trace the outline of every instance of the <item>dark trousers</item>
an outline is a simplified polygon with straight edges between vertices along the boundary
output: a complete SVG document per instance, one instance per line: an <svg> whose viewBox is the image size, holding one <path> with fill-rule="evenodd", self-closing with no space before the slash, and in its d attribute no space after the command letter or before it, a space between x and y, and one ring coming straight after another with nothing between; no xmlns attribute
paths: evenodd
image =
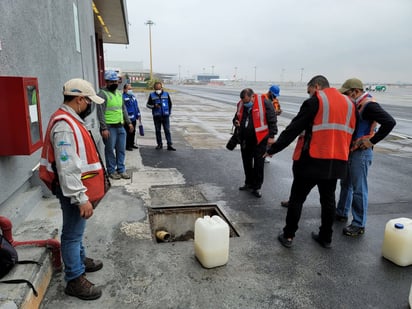
<svg viewBox="0 0 412 309"><path fill-rule="evenodd" d="M162 125L163 127L168 146L172 145L172 141L170 131L170 125L169 116L155 116L157 117L153 117L155 129L157 145L163 146L162 140L161 129Z"/></svg>
<svg viewBox="0 0 412 309"><path fill-rule="evenodd" d="M255 189L260 189L263 183L264 177L264 160L263 156L266 151L266 140L257 145L246 145L245 147L241 147L241 153L243 165L245 176L245 184Z"/></svg>
<svg viewBox="0 0 412 309"><path fill-rule="evenodd" d="M132 132L128 131L130 130L128 125L125 125L125 129L127 133L126 142L126 148L131 148L133 147L135 142L136 124L136 120L130 122L132 123L134 128Z"/></svg>
<svg viewBox="0 0 412 309"><path fill-rule="evenodd" d="M336 190L337 179L311 179L295 176L292 185L288 209L286 219L286 225L283 230L285 238L293 238L298 228L298 224L300 219L303 205L308 195L314 186L317 186L319 191L321 208L321 225L319 229L319 235L321 239L327 242L331 242L333 232L332 228L336 212L335 190Z"/></svg>

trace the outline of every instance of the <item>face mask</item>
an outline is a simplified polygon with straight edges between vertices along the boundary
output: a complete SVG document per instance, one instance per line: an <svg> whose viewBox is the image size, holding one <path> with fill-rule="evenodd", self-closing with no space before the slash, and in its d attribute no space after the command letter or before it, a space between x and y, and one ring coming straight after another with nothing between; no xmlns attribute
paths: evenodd
<svg viewBox="0 0 412 309"><path fill-rule="evenodd" d="M107 87L109 91L113 91L112 92L116 90L118 87L118 85L116 84L112 84Z"/></svg>
<svg viewBox="0 0 412 309"><path fill-rule="evenodd" d="M155 91L157 94L161 94L162 92L162 90L157 90Z"/></svg>
<svg viewBox="0 0 412 309"><path fill-rule="evenodd" d="M253 104L253 102L247 102L249 103L244 103L244 107L249 108L251 108Z"/></svg>
<svg viewBox="0 0 412 309"><path fill-rule="evenodd" d="M133 90L128 90L127 93L129 95L133 95Z"/></svg>
<svg viewBox="0 0 412 309"><path fill-rule="evenodd" d="M79 114L80 118L82 118L84 120L87 116L91 114L92 109L92 105L91 107L92 104L87 104L87 108Z"/></svg>

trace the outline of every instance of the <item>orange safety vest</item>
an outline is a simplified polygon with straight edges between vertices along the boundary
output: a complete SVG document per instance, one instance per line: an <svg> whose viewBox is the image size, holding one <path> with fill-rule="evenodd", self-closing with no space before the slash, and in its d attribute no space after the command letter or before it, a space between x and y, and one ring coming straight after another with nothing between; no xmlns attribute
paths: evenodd
<svg viewBox="0 0 412 309"><path fill-rule="evenodd" d="M252 108L252 115L253 123L257 140L258 145L269 133L266 116L266 108L264 103L265 95L261 95L255 94L254 97L254 102ZM237 117L239 121L241 121L243 114L244 107L241 99L237 105Z"/></svg>
<svg viewBox="0 0 412 309"><path fill-rule="evenodd" d="M281 109L279 101L277 98L273 98L272 102L276 115L280 115L281 111ZM269 93L265 93L267 94L264 94L265 98L268 100L270 100L269 95Z"/></svg>
<svg viewBox="0 0 412 309"><path fill-rule="evenodd" d="M351 151L354 151L358 149L361 143L361 141L365 138L369 138L369 139L374 136L377 123L376 121L370 122L362 119L362 113L365 107L370 103L376 103L376 101L373 97L368 94L365 94L356 105L357 108L360 116L360 119L355 139L352 143Z"/></svg>
<svg viewBox="0 0 412 309"><path fill-rule="evenodd" d="M86 193L91 203L97 202L104 197L104 172L93 140L85 126L67 112L59 108L51 117L46 133L45 141L42 151L39 170L39 176L49 189L53 191L58 183L58 176L53 168L55 164L55 156L53 146L50 139L50 133L55 123L62 120L67 122L72 129L75 137L77 153L82 163L81 170L81 180L83 184L87 189Z"/></svg>
<svg viewBox="0 0 412 309"><path fill-rule="evenodd" d="M319 102L319 108L313 122L312 131L312 135L309 147L309 154L311 158L324 159L348 160L349 152L352 136L356 123L356 112L354 104L348 97L341 94L334 88L328 88L321 91L316 92ZM294 153L293 160L299 160L304 143L304 131L299 137Z"/></svg>

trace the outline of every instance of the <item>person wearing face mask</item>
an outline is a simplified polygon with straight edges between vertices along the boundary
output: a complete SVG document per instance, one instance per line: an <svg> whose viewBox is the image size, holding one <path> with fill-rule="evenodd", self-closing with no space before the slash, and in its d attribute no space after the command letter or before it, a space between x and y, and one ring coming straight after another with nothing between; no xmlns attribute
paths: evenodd
<svg viewBox="0 0 412 309"><path fill-rule="evenodd" d="M133 130L131 131L128 130L128 126L125 127L127 133L126 142L126 150L131 151L134 149L138 149L138 147L135 143L136 127L137 121L141 122L141 114L138 106L138 102L134 94L132 89L131 84L127 83L123 86L123 101L128 113L129 120L130 120L133 126Z"/></svg>
<svg viewBox="0 0 412 309"><path fill-rule="evenodd" d="M117 180L118 179L130 179L130 175L126 172L125 163L126 137L126 131L124 127L125 125L131 133L135 128L134 127L129 119L127 110L123 101L121 92L117 90L119 77L115 71L107 70L104 75L106 87L100 91L98 95L106 101L102 104L97 106L97 114L100 124L100 130L105 146L105 155L107 170L110 178Z"/></svg>
<svg viewBox="0 0 412 309"><path fill-rule="evenodd" d="M336 89L330 87L327 79L322 74L312 78L307 85L307 92L311 97L303 102L298 113L277 139L264 156L270 156L283 150L299 136L293 156L293 180L287 209L286 224L278 237L279 242L289 249L292 245L301 215L303 204L313 187L317 186L319 191L321 208L321 224L318 233L312 231L312 238L324 248L330 248L332 240L332 228L336 213L335 193L337 180L345 177L351 141L356 125L356 109L352 101L347 97L343 95Z"/></svg>
<svg viewBox="0 0 412 309"><path fill-rule="evenodd" d="M274 137L277 133L277 119L274 108L271 101L265 98L265 95L254 94L253 89L247 88L241 91L240 96L241 100L237 103L237 111L232 121L234 126L238 128L238 134L245 177L245 181L243 186L238 189L242 191L248 191L258 198L262 197L261 188L264 178L264 154L268 146L275 142Z"/></svg>
<svg viewBox="0 0 412 309"><path fill-rule="evenodd" d="M172 146L172 142L170 130L170 117L172 109L172 102L170 96L167 92L163 91L161 82L154 82L154 92L150 93L146 106L148 108L152 110L153 119L154 123L156 136L156 140L157 144L156 149L159 150L163 148L163 144L162 140L161 129L162 125L164 131L167 143L167 151L176 151L176 149Z"/></svg>
<svg viewBox="0 0 412 309"><path fill-rule="evenodd" d="M61 235L61 251L64 264L65 278L67 282L65 293L85 300L91 300L99 298L102 293L101 288L97 287L86 278L85 273L97 271L103 267L103 262L87 257L83 243L83 236L87 220L94 214L93 204L101 199L104 195L104 168L101 163L97 150L90 132L86 128L84 118L90 113L92 101L97 104L101 104L105 101L97 95L89 82L82 79L71 79L65 83L63 88L64 102L51 117L47 129L40 161L39 175L42 180L59 200L63 216L63 225Z"/></svg>
<svg viewBox="0 0 412 309"><path fill-rule="evenodd" d="M340 222L347 222L350 208L352 208L352 215L353 219L350 225L343 229L343 234L349 236L358 236L364 234L365 229L368 205L368 185L367 181L368 169L372 163L373 155L373 146L387 136L392 130L397 123L376 101L369 93L363 91L363 85L362 81L356 78L352 78L345 81L339 91L344 94L350 97L355 103L360 116L358 128L354 137L349 158L348 174L345 178L341 180L341 188L339 200L337 207L336 220ZM379 124L379 129L376 131L377 124Z"/></svg>

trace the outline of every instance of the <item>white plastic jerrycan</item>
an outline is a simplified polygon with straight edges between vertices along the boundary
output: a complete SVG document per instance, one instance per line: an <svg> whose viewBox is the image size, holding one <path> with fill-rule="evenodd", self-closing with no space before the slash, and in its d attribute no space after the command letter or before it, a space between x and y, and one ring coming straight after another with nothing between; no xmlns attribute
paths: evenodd
<svg viewBox="0 0 412 309"><path fill-rule="evenodd" d="M411 286L409 296L409 305L411 309L412 307L412 283Z"/></svg>
<svg viewBox="0 0 412 309"><path fill-rule="evenodd" d="M407 266L412 264L412 219L404 218L397 218L388 221L385 228L384 238L383 242L382 251L382 255L387 259L400 266Z"/></svg>
<svg viewBox="0 0 412 309"><path fill-rule="evenodd" d="M195 255L204 268L211 268L223 265L227 263L229 255L229 226L220 216L215 215L211 217L207 216L202 218L198 218L195 223L194 239Z"/></svg>

